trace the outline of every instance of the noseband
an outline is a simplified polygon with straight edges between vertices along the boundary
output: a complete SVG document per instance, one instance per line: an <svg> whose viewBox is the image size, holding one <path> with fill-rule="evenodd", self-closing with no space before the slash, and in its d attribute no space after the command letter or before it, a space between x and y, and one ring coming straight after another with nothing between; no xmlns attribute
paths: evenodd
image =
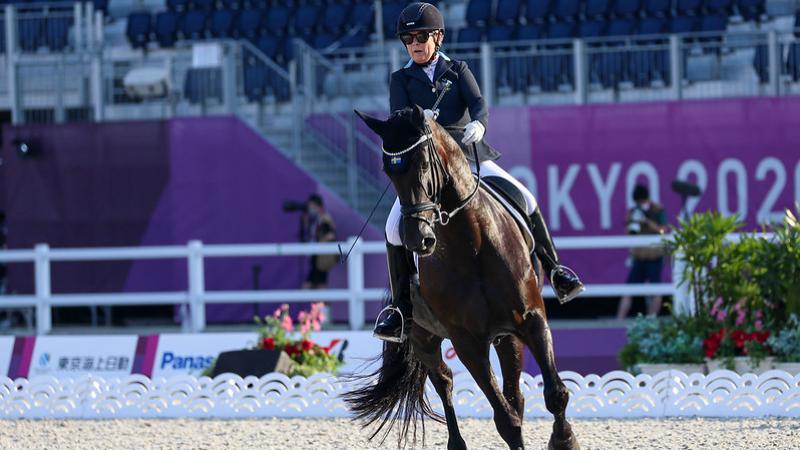
<svg viewBox="0 0 800 450"><path fill-rule="evenodd" d="M470 195L455 208L448 212L442 209L441 200L443 188L452 180L444 167L442 159L435 148L432 131L426 122L424 128L424 134L412 145L400 151L391 152L382 147L383 153L391 157L396 157L410 152L421 145L425 145L424 151L428 152L431 161L432 179L431 188L432 192L427 192L429 200L411 205L401 205L401 215L406 218L422 221L432 228L437 223L446 226L455 215L470 203L477 193L479 186L479 175L480 165L477 158L477 150L474 145L478 178ZM430 210L434 211L432 219L425 218L421 213Z"/></svg>

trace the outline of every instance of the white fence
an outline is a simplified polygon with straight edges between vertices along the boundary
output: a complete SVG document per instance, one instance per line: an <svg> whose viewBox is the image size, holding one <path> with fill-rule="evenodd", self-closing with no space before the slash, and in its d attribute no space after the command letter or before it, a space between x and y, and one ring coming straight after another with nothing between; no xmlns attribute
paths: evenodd
<svg viewBox="0 0 800 450"><path fill-rule="evenodd" d="M170 418L195 418L352 417L340 395L350 389L344 381L327 374L288 378L282 374L272 373L259 378L222 374L215 378L187 376L150 379L141 375L132 375L122 378L106 378L91 376L61 380L50 377L39 377L31 380L0 377L0 419L79 419ZM772 370L760 375L749 374L741 375L728 371L716 371L708 375L688 374L674 370L652 375L632 375L626 372L614 371L601 376L564 371L559 373L571 392L567 413L572 418L612 417L619 418L686 416L691 417L748 417L771 416L800 418L800 374L791 374L781 370ZM453 402L459 417L492 418L492 408L467 372L454 376ZM521 382L526 418L551 418L544 404L541 375L533 376L523 372ZM427 391L435 411L442 413L441 402L428 383Z"/></svg>
<svg viewBox="0 0 800 450"><path fill-rule="evenodd" d="M51 309L55 306L81 306L178 304L188 306L189 314L183 317L190 322L185 328L197 333L206 327L205 303L277 302L303 302L318 300L329 302L348 302L350 329L362 329L365 323L364 304L365 300L380 300L384 295L385 288L365 288L364 255L385 253L385 244L381 241L363 241L352 238L340 243L302 243L206 245L199 241L190 241L186 246L167 246L100 248L51 248L46 244L38 244L31 250L12 250L0 251L0 262L34 262L35 295L8 295L0 297L0 307L8 308L27 307L35 308L37 334L47 334L52 328ZM235 257L339 254L339 244L343 249L354 248L346 262L348 283L346 289L306 290L269 290L205 291L205 259L216 257ZM134 260L141 259L185 259L188 267L188 290L138 293L53 293L51 287L51 262ZM627 248L657 244L663 241L661 236L645 236L570 237L556 238L555 242L559 250ZM674 282L655 284L588 284L582 297L600 297L629 295L672 295L684 299ZM553 295L549 289L545 289L545 296Z"/></svg>

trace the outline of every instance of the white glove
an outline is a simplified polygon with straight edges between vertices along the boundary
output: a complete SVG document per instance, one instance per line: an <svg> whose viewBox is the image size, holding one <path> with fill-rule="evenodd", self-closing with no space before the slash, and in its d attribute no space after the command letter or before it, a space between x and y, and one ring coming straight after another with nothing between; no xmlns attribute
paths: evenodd
<svg viewBox="0 0 800 450"><path fill-rule="evenodd" d="M433 111L429 109L424 109L423 111L425 119L428 120L436 120L438 116L438 109L437 111Z"/></svg>
<svg viewBox="0 0 800 450"><path fill-rule="evenodd" d="M481 140L485 133L485 128L483 124L477 120L473 120L467 124L464 130L464 136L462 139L462 143L469 145L477 142Z"/></svg>

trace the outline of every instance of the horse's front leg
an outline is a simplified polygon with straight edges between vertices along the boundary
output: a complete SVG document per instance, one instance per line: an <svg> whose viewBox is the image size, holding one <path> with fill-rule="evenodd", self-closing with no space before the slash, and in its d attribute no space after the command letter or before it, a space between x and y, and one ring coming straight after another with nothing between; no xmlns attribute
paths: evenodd
<svg viewBox="0 0 800 450"><path fill-rule="evenodd" d="M542 372L544 388L544 395L546 407L554 416L555 421L548 448L558 450L576 450L580 447L565 414L569 398L569 394L556 369L551 335L549 327L543 314L539 312L529 314L522 326L521 334L536 360Z"/></svg>
<svg viewBox="0 0 800 450"><path fill-rule="evenodd" d="M457 419L452 401L453 376L451 370L443 361L441 355L441 348L442 338L429 333L419 327L413 327L410 338L415 354L426 367L433 385L442 401L448 430L448 450L458 450L467 448L458 428Z"/></svg>
<svg viewBox="0 0 800 450"><path fill-rule="evenodd" d="M522 421L515 409L502 394L492 371L489 360L489 339L477 337L465 330L451 331L452 333L451 339L460 360L466 367L479 387L486 397L493 409L495 425L500 435L512 450L524 449L521 427Z"/></svg>

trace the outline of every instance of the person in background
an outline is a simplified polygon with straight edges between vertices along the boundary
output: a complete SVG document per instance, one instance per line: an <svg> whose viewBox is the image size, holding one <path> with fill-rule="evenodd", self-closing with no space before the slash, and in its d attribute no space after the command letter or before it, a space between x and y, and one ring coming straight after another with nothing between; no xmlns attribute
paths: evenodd
<svg viewBox="0 0 800 450"><path fill-rule="evenodd" d="M666 219L663 206L651 200L649 190L645 185L637 184L633 191L634 206L628 210L625 222L628 234L639 235L662 234L665 230ZM658 245L643 247L631 248L631 267L626 283L630 284L647 283L660 283L663 264L663 247ZM622 320L628 315L632 304L632 298L629 294L621 298L617 313L617 319ZM650 299L647 310L647 315L657 315L661 308L662 296L658 295Z"/></svg>
<svg viewBox="0 0 800 450"><path fill-rule="evenodd" d="M305 242L331 242L336 240L336 230L335 223L330 215L326 212L322 198L316 194L312 194L306 204L306 209L301 218L301 239ZM327 284L328 273L338 261L338 255L334 254L328 255L315 255L311 256L308 275L303 284L303 289L325 289Z"/></svg>

